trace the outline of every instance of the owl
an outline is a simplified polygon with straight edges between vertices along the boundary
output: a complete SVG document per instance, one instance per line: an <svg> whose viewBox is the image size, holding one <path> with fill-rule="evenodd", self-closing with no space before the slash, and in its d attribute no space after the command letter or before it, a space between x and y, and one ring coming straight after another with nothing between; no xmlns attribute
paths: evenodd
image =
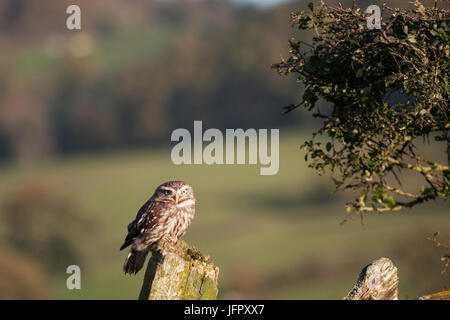
<svg viewBox="0 0 450 320"><path fill-rule="evenodd" d="M160 185L155 191L151 198L140 208L135 219L128 226L128 233L123 244L120 249L121 250L131 245L131 249L124 263L123 269L126 274L136 274L143 266L149 251L162 239L175 243L186 233L187 229L194 217L195 211L195 200L193 188L188 184L182 181L170 181Z"/></svg>

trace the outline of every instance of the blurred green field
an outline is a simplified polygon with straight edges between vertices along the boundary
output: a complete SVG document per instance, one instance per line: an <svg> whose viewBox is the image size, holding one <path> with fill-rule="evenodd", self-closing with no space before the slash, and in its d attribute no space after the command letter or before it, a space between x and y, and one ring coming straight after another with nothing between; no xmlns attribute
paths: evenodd
<svg viewBox="0 0 450 320"><path fill-rule="evenodd" d="M400 298L412 298L449 287L449 276L440 274L442 265L439 259L442 252L424 238L439 230L444 240L450 233L449 203L431 203L413 210L367 217L367 225L364 229L357 218L340 227L339 223L347 215L343 205L351 194L331 195L332 183L329 177L319 177L306 164L299 146L307 136L295 131L282 129L280 133L280 171L274 176L259 176L259 166L247 165L172 165L169 149L134 150L59 157L40 165L26 169L4 165L0 169L0 204L10 191L31 181L40 181L71 196L92 219L97 229L89 236L78 239L84 253L83 261L80 265L82 273L82 290L67 290L65 269L50 275L50 297L60 299L137 299L144 271L135 276L125 276L121 269L127 252L118 250L126 234L126 226L135 216L138 209L152 193L157 185L168 180L185 180L194 187L197 200L196 217L184 239L211 257L220 270L219 279L220 289L219 298L303 299L341 299L355 282L361 269L371 261L382 256L390 257L399 269L400 285Z"/></svg>

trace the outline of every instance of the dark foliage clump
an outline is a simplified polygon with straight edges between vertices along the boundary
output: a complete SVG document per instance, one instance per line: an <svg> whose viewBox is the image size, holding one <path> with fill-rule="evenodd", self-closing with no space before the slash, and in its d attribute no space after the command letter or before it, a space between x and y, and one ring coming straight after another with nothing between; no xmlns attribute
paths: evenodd
<svg viewBox="0 0 450 320"><path fill-rule="evenodd" d="M431 159L417 148L417 137L431 138L437 147L441 145L450 162L449 60L450 56L449 35L449 11L436 6L428 8L416 1L412 10L393 9L383 5L382 12L381 29L368 29L367 20L370 15L359 8L331 7L322 2L316 9L310 4L311 13L297 12L291 14L293 26L302 30L314 31L313 45L306 45L301 41L290 39L290 57L272 66L282 75L294 74L305 87L302 102L287 106L286 113L300 106L306 107L316 117L323 119L323 126L313 134L313 138L302 145L306 151L305 160L310 159L310 166L322 174L327 169L332 171L337 190L350 189L360 194L355 200L346 204L349 214L373 212L396 211L436 199L446 198L450 191L449 181L450 177L449 163L439 163ZM400 183L407 172L416 173L422 180L422 187L414 191L408 190ZM332 106L329 111L319 110L319 98ZM329 140L324 144L317 141L318 136L324 136ZM403 97L392 103L392 94Z"/></svg>

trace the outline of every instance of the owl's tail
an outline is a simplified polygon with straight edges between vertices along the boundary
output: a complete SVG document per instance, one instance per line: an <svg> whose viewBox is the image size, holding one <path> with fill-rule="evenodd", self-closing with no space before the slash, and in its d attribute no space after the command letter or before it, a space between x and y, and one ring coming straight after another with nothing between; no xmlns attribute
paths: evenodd
<svg viewBox="0 0 450 320"><path fill-rule="evenodd" d="M148 249L146 250L139 251L132 248L126 259L124 264L123 267L125 274L136 274L143 266L145 262L147 255L149 251Z"/></svg>

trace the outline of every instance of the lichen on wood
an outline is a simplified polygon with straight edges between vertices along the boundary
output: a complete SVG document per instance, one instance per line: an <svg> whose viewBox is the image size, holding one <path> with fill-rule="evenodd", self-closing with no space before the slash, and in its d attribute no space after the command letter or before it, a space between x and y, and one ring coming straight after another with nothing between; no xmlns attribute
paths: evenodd
<svg viewBox="0 0 450 320"><path fill-rule="evenodd" d="M380 258L363 268L355 285L344 299L347 300L398 300L398 271L390 259L386 258Z"/></svg>
<svg viewBox="0 0 450 320"><path fill-rule="evenodd" d="M152 250L152 255L148 264L139 298L141 300L212 300L216 299L218 292L218 276L219 270L210 260L209 256L206 256L180 239L176 245L165 241L160 241L156 247Z"/></svg>

